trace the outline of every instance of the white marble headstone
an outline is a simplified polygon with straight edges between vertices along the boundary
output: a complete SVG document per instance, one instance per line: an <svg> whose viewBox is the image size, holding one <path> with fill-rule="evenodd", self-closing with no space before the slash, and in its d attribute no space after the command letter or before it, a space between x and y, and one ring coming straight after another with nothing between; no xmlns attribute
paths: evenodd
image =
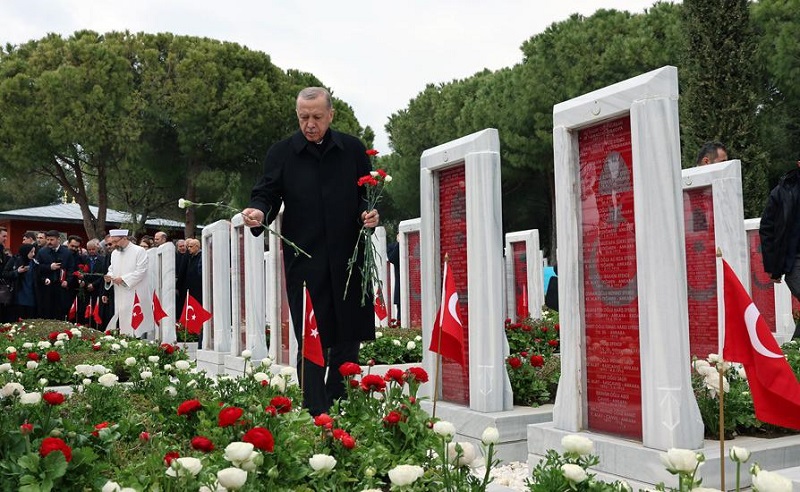
<svg viewBox="0 0 800 492"><path fill-rule="evenodd" d="M156 248L156 267L158 271L156 283L150 284L155 286L154 290L161 304L162 308L168 315L158 322L157 335L157 339L169 344L176 340L176 329L175 329L177 309L175 304L176 296L176 271L175 267L176 253L176 249L173 243L168 241Z"/></svg>
<svg viewBox="0 0 800 492"><path fill-rule="evenodd" d="M387 253L387 240L385 227L379 225L370 237L377 253L376 261L378 268L378 274L382 288L381 294L387 313L387 317L381 321L376 312L374 325L382 327L388 326L391 301L387 296L387 292L391 292L388 282L389 282L386 265L388 264ZM376 302L378 294L378 286L373 286L374 291L373 302Z"/></svg>
<svg viewBox="0 0 800 492"><path fill-rule="evenodd" d="M402 327L411 328L421 328L421 305L419 312L411 303L421 303L421 289L420 278L412 272L410 258L419 258L419 237L422 219L416 218L402 221L399 225L400 287L400 319ZM412 250L416 245L416 251Z"/></svg>
<svg viewBox="0 0 800 492"><path fill-rule="evenodd" d="M517 308L522 296L526 296L529 315L536 320L541 316L544 299L543 261L541 254L538 229L524 231L512 232L506 234L505 252L507 317L518 322ZM515 245L524 249L525 259L525 279L516 279L514 249ZM525 287L524 292L518 292L517 286L524 283Z"/></svg>

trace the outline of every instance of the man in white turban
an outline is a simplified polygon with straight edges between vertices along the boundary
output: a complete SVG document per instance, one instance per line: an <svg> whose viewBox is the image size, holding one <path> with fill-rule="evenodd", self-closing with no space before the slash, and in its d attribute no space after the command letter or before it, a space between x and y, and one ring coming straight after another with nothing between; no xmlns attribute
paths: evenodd
<svg viewBox="0 0 800 492"><path fill-rule="evenodd" d="M154 329L151 301L152 296L147 273L148 257L145 249L129 241L127 229L112 229L110 233L110 241L114 248L107 274L105 276L105 289L114 288L115 310L115 316L118 320L121 334L139 337L143 337ZM113 319L109 327L113 329ZM139 324L134 330L133 324ZM139 302L135 303L137 296Z"/></svg>

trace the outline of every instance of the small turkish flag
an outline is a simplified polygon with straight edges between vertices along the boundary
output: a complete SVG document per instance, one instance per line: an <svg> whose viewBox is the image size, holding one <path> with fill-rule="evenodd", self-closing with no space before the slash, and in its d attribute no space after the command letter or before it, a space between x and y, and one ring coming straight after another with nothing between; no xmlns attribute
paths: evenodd
<svg viewBox="0 0 800 492"><path fill-rule="evenodd" d="M464 367L465 363L464 350L464 329L460 317L460 312L458 304L458 296L453 275L445 259L444 268L441 305L434 324L429 350L451 359Z"/></svg>
<svg viewBox="0 0 800 492"><path fill-rule="evenodd" d="M92 314L92 305L91 300L90 298L89 302L86 307L84 313L84 318L88 321Z"/></svg>
<svg viewBox="0 0 800 492"><path fill-rule="evenodd" d="M180 320L178 321L184 326L185 326L188 332L194 334L199 334L201 331L203 323L211 319L212 315L210 312L206 311L198 301L187 292L187 296Z"/></svg>
<svg viewBox="0 0 800 492"><path fill-rule="evenodd" d="M78 303L77 296L73 301L68 314L68 318L71 320L75 320L77 313L78 308L77 303Z"/></svg>
<svg viewBox="0 0 800 492"><path fill-rule="evenodd" d="M138 293L135 293L134 302L132 312L131 325L134 331L139 327L142 322L144 317Z"/></svg>
<svg viewBox="0 0 800 492"><path fill-rule="evenodd" d="M388 316L388 314L381 290L378 289L374 303L374 311L380 321L385 320Z"/></svg>
<svg viewBox="0 0 800 492"><path fill-rule="evenodd" d="M154 321L158 324L160 320L168 316L168 315L164 310L157 295L155 291L153 293L153 309Z"/></svg>
<svg viewBox="0 0 800 492"><path fill-rule="evenodd" d="M527 287L526 283L523 283L521 292L517 299L517 305L516 303L517 313L517 320L519 321L529 317L530 313L528 303Z"/></svg>
<svg viewBox="0 0 800 492"><path fill-rule="evenodd" d="M102 323L102 318L100 314L100 300L98 299L95 304L93 312L93 318L99 327Z"/></svg>
<svg viewBox="0 0 800 492"><path fill-rule="evenodd" d="M303 347L302 352L304 358L319 366L324 367L325 363L322 346L310 294L306 286L304 284L304 301L303 338Z"/></svg>

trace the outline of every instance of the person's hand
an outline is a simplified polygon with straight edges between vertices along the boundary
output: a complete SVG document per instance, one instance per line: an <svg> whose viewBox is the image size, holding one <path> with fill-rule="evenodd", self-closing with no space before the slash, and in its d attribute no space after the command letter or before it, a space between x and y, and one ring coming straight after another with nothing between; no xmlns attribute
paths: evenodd
<svg viewBox="0 0 800 492"><path fill-rule="evenodd" d="M112 281L113 284L117 285L121 285L124 283L122 278L120 277L114 277Z"/></svg>
<svg viewBox="0 0 800 492"><path fill-rule="evenodd" d="M52 271L59 270L61 267L61 263L53 262L50 267Z"/></svg>
<svg viewBox="0 0 800 492"><path fill-rule="evenodd" d="M771 281L776 284L780 284L781 283L781 279L780 277L778 278L771 278Z"/></svg>
<svg viewBox="0 0 800 492"><path fill-rule="evenodd" d="M364 226L370 228L374 228L378 226L379 222L379 215L377 210L374 209L368 212L362 212L361 216L361 220Z"/></svg>
<svg viewBox="0 0 800 492"><path fill-rule="evenodd" d="M91 292L94 291L94 285L92 284L90 284L86 286L87 290Z"/></svg>
<svg viewBox="0 0 800 492"><path fill-rule="evenodd" d="M264 214L261 210L253 208L245 208L241 213L243 217L245 226L250 227L256 227L263 226L264 218Z"/></svg>
<svg viewBox="0 0 800 492"><path fill-rule="evenodd" d="M62 281L61 283L61 287L66 289L68 284L67 283L66 281Z"/></svg>
<svg viewBox="0 0 800 492"><path fill-rule="evenodd" d="M109 275L104 275L104 277L103 277L105 282L108 283L112 282L113 278Z"/></svg>

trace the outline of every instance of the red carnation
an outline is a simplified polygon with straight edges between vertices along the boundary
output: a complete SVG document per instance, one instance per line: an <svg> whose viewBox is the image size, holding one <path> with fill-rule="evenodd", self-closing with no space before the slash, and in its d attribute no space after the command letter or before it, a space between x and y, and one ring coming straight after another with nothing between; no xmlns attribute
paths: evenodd
<svg viewBox="0 0 800 492"><path fill-rule="evenodd" d="M283 396L276 396L270 400L270 405L274 407L279 414L284 414L289 412L292 408L292 401L290 398Z"/></svg>
<svg viewBox="0 0 800 492"><path fill-rule="evenodd" d="M244 442L251 443L256 448L271 453L274 449L274 438L272 434L268 429L261 427L254 427L245 433L241 440Z"/></svg>
<svg viewBox="0 0 800 492"><path fill-rule="evenodd" d="M339 370L340 374L344 377L349 377L362 374L361 366L356 363L352 362L345 362L340 366Z"/></svg>
<svg viewBox="0 0 800 492"><path fill-rule="evenodd" d="M243 409L236 407L226 407L219 412L218 419L218 425L221 427L226 427L234 424L240 419L243 414Z"/></svg>
<svg viewBox="0 0 800 492"><path fill-rule="evenodd" d="M408 369L408 373L412 378L421 383L425 383L429 381L428 373L421 367L412 367Z"/></svg>
<svg viewBox="0 0 800 492"><path fill-rule="evenodd" d="M55 406L64 403L65 399L64 395L62 393L54 391L48 391L43 394L42 398L50 405Z"/></svg>
<svg viewBox="0 0 800 492"><path fill-rule="evenodd" d="M331 428L333 424L333 419L327 413L322 413L315 417L314 418L314 423L316 426L323 427L327 429Z"/></svg>
<svg viewBox="0 0 800 492"><path fill-rule="evenodd" d="M391 368L385 373L384 378L387 382L393 381L397 383L403 385L405 378L405 372L399 369L395 368Z"/></svg>
<svg viewBox="0 0 800 492"><path fill-rule="evenodd" d="M544 357L540 355L534 355L530 357L530 364L534 367L540 367L544 365Z"/></svg>
<svg viewBox="0 0 800 492"><path fill-rule="evenodd" d="M530 332L532 328L531 326L523 323L520 327L522 331L526 332Z"/></svg>
<svg viewBox="0 0 800 492"><path fill-rule="evenodd" d="M72 450L64 441L59 438L53 437L47 437L42 441L39 452L41 457L45 457L55 451L61 452L64 456L67 462L71 461L72 457Z"/></svg>
<svg viewBox="0 0 800 492"><path fill-rule="evenodd" d="M520 358L515 356L516 357L510 357L507 361L510 366L514 369L518 369L522 364L522 362Z"/></svg>
<svg viewBox="0 0 800 492"><path fill-rule="evenodd" d="M361 381L361 387L363 391L367 392L372 391L383 392L385 389L385 381L381 377L377 375L371 374L363 377Z"/></svg>
<svg viewBox="0 0 800 492"><path fill-rule="evenodd" d="M388 413L383 419L386 424L390 426L394 425L398 423L402 420L402 415L398 412L393 410Z"/></svg>
<svg viewBox="0 0 800 492"><path fill-rule="evenodd" d="M377 156L379 152L378 150L374 149L369 149L365 151L368 156Z"/></svg>
<svg viewBox="0 0 800 492"><path fill-rule="evenodd" d="M197 411L202 408L202 404L196 399L187 400L180 404L177 410L177 415L186 415Z"/></svg>
<svg viewBox="0 0 800 492"><path fill-rule="evenodd" d="M150 436L149 432L145 431L142 431L139 436L139 439L144 442L146 442L150 440Z"/></svg>
<svg viewBox="0 0 800 492"><path fill-rule="evenodd" d="M166 466L169 467L174 459L176 459L180 457L180 455L178 451L171 451L166 453L163 459Z"/></svg>
<svg viewBox="0 0 800 492"><path fill-rule="evenodd" d="M57 351L51 351L47 352L46 357L49 362L54 363L60 361L61 359L60 353Z"/></svg>
<svg viewBox="0 0 800 492"><path fill-rule="evenodd" d="M29 352L27 355L28 360L35 361L39 361L40 359L40 355L39 357L38 353L33 352Z"/></svg>
<svg viewBox="0 0 800 492"><path fill-rule="evenodd" d="M378 169L377 172L381 178L386 178L388 174L382 169Z"/></svg>
<svg viewBox="0 0 800 492"><path fill-rule="evenodd" d="M520 351L520 356L523 357L527 357L528 355L527 351L522 351L521 353Z"/></svg>
<svg viewBox="0 0 800 492"><path fill-rule="evenodd" d="M209 438L201 436L195 436L191 441L191 447L196 450L206 453L210 452L214 450L214 444Z"/></svg>

